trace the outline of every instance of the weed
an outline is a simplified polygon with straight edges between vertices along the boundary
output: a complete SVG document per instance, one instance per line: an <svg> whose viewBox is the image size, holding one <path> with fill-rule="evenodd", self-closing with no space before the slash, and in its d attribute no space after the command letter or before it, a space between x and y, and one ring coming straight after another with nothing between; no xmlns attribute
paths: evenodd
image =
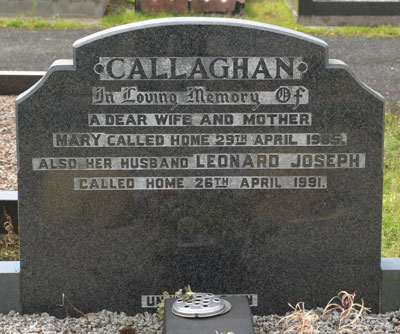
<svg viewBox="0 0 400 334"><path fill-rule="evenodd" d="M67 302L73 310L83 316L85 316L85 313L84 313L75 307L69 299L63 292L62 295L62 301L60 305L57 306L64 307L65 307L66 315L66 317L69 317L69 311L67 303L66 305L65 302L66 300Z"/></svg>
<svg viewBox="0 0 400 334"><path fill-rule="evenodd" d="M165 319L164 318L164 308L165 300L171 298L176 298L181 297L185 301L193 299L193 293L190 287L190 285L189 285L184 288L185 292L183 295L183 289L179 289L174 295L168 295L170 294L166 291L163 292L163 297L161 301L157 306L157 317L161 320Z"/></svg>
<svg viewBox="0 0 400 334"><path fill-rule="evenodd" d="M323 317L329 313L335 310L339 312L339 322L337 332L339 334L348 334L353 333L357 330L360 329L367 333L369 332L367 326L359 325L358 322L360 318L364 311L370 312L370 309L365 307L363 299L361 299L361 304L355 303L355 299L356 293L354 292L351 294L345 291L341 291L338 295L332 298L328 303L323 312Z"/></svg>
<svg viewBox="0 0 400 334"><path fill-rule="evenodd" d="M5 207L3 209L3 216L5 217L4 228L7 232L7 234L0 234L0 260L19 260L19 239L18 234L14 232L14 226L12 222L12 218L7 213Z"/></svg>
<svg viewBox="0 0 400 334"><path fill-rule="evenodd" d="M69 317L69 314L68 305L65 304L65 300L69 304L72 309L73 310L78 313L85 318L88 318L97 314L93 312L85 313L84 313L75 307L69 299L63 292L62 295L62 301L60 305L57 306L64 307L65 307L66 315L66 317Z"/></svg>
<svg viewBox="0 0 400 334"><path fill-rule="evenodd" d="M356 293L355 292L351 294L345 291L341 291L329 301L322 314L322 321L326 316L327 314L333 311L338 311L339 315L339 321L337 330L337 334L352 334L359 330L363 333L369 333L368 328L358 323L363 313L371 310L364 306L364 302L361 298L361 304L355 302ZM276 333L293 334L315 334L319 333L317 324L319 317L313 310L309 311L305 310L304 302L298 302L295 307L289 304L293 311L282 317L278 324L284 322L285 329Z"/></svg>
<svg viewBox="0 0 400 334"><path fill-rule="evenodd" d="M297 334L314 334L318 333L318 329L317 324L318 316L312 310L308 312L305 308L304 302L298 302L294 308L290 303L289 306L294 310L292 312L281 319L278 323L284 322L285 330L282 332L288 334L294 333Z"/></svg>
<svg viewBox="0 0 400 334"><path fill-rule="evenodd" d="M6 248L1 248L0 251L0 261L15 261L19 260L19 250L15 250Z"/></svg>
<svg viewBox="0 0 400 334"><path fill-rule="evenodd" d="M34 15L36 10L37 4L38 6L38 2L37 0L33 0L32 3L31 15Z"/></svg>
<svg viewBox="0 0 400 334"><path fill-rule="evenodd" d="M12 222L12 218L7 213L5 207L4 208L4 215L6 218L4 225L5 230L7 231L6 242L6 246L10 247L11 248L18 248L19 246L19 239L18 234L14 232L14 227Z"/></svg>

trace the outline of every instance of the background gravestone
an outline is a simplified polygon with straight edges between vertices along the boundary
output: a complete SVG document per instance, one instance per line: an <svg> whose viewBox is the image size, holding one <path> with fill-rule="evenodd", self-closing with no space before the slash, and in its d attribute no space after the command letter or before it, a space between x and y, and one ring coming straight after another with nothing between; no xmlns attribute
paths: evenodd
<svg viewBox="0 0 400 334"><path fill-rule="evenodd" d="M399 21L400 9L400 0L308 0L286 0L287 4L300 24L309 25L332 25L336 26L349 25L364 25L371 26L387 24L397 25Z"/></svg>
<svg viewBox="0 0 400 334"><path fill-rule="evenodd" d="M0 0L0 11L3 16L8 16L21 15L32 16L51 17L56 15L62 17L80 17L101 18L105 12L109 0L39 0L35 1L31 0Z"/></svg>
<svg viewBox="0 0 400 334"><path fill-rule="evenodd" d="M164 289L172 292L189 283L197 291L208 291L218 294L251 294L256 313L283 312L288 309L287 303L305 302L308 307L323 305L340 290L355 291L377 311L379 298L382 177L383 101L380 96L355 79L344 63L327 59L327 45L321 40L282 28L239 20L190 18L155 20L110 29L77 41L74 45L75 60L57 61L39 84L17 99L19 175L19 220L21 252L21 292L23 313L47 312L64 317L66 312L58 306L64 292L81 311L92 312L104 309L133 313L144 310Z"/></svg>
<svg viewBox="0 0 400 334"><path fill-rule="evenodd" d="M182 13L187 12L188 8L187 0L140 0L137 2L135 1L135 11L152 12L167 12Z"/></svg>

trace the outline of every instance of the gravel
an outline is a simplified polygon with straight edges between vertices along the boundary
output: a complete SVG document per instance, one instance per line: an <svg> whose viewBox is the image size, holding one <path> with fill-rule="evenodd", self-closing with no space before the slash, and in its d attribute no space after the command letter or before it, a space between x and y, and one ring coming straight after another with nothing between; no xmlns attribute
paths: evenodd
<svg viewBox="0 0 400 334"><path fill-rule="evenodd" d="M29 315L21 315L13 311L6 315L0 315L0 334L18 334L22 333L31 334L37 333L40 334L50 334L61 333L65 334L80 333L90 334L91 333L106 334L119 333L121 329L128 327L132 327L136 328L138 334L143 333L161 334L162 330L162 326L158 318L154 315L149 313L139 314L132 316L128 316L124 313L115 313L104 310L98 313L91 313L83 317L77 318L67 317L63 319L58 319L46 313Z"/></svg>
<svg viewBox="0 0 400 334"><path fill-rule="evenodd" d="M92 334L90 333L119 334L122 329L127 328L135 328L138 334L162 334L162 324L155 314L145 313L132 316L128 316L124 313L115 313L104 310L98 313L91 313L79 318L66 317L65 319L58 319L46 313L29 315L21 315L13 311L6 315L0 314L0 334L32 334L36 333L41 334L50 334L61 333L66 334L79 333ZM364 314L359 323L359 330L355 330L354 333L389 334L400 334L400 309L399 311L382 314ZM254 316L255 334L264 334L283 333L285 329L283 323L278 323L281 317L276 315L271 315L267 316ZM318 308L314 311L319 319L315 327L318 329L312 333L329 334L336 334L339 319L339 315L336 311L331 313L322 321L322 309ZM309 331L304 334L311 334Z"/></svg>
<svg viewBox="0 0 400 334"><path fill-rule="evenodd" d="M17 170L16 147L16 136L15 113L15 109L14 105L16 96L0 96L0 190L17 190Z"/></svg>

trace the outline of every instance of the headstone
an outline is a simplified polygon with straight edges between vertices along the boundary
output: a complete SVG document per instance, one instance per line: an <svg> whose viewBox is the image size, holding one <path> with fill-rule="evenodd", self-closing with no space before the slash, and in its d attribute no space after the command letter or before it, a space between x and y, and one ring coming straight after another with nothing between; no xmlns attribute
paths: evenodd
<svg viewBox="0 0 400 334"><path fill-rule="evenodd" d="M81 39L74 44L74 59L55 62L41 81L17 99L19 174L19 223L21 243L21 297L23 313L44 312L65 317L65 310L59 306L63 292L82 312L94 312L103 309L136 313L154 305L164 289L171 293L188 284L196 291L208 291L217 294L246 294L256 305L254 313L286 312L289 303L304 301L308 307L324 305L340 290L355 291L376 311L379 303L382 180L383 98L357 80L343 62L327 59L328 46L321 40L287 29L241 20L209 18L183 18L148 21L110 29Z"/></svg>

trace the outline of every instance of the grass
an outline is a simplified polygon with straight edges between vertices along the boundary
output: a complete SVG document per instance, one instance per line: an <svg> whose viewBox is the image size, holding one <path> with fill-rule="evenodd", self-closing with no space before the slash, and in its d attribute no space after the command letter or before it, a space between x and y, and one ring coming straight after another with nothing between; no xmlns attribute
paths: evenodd
<svg viewBox="0 0 400 334"><path fill-rule="evenodd" d="M400 256L400 113L387 113L385 121L385 142L384 165L384 180L383 203L382 245L382 257L395 257ZM392 108L389 104L388 109Z"/></svg>
<svg viewBox="0 0 400 334"><path fill-rule="evenodd" d="M19 260L19 249L13 249L5 248L1 248L0 251L0 261L14 261Z"/></svg>
<svg viewBox="0 0 400 334"><path fill-rule="evenodd" d="M7 28L15 28L32 30L37 29L83 29L91 27L86 24L80 22L68 20L59 19L51 20L46 20L39 17L30 17L22 15L14 19L0 19L0 27Z"/></svg>
<svg viewBox="0 0 400 334"><path fill-rule="evenodd" d="M284 0L248 0L245 5L246 7L246 13L241 18L285 27L309 34L318 35L362 36L367 37L397 38L400 34L400 26L381 25L373 27L357 26L331 27L307 27L296 23L289 9ZM90 25L74 21L64 20L57 18L53 20L45 20L38 17L21 16L15 19L4 19L0 20L0 27L28 29L72 29L95 28L101 29L118 25L158 18L166 17L185 16L205 16L200 14L186 13L187 14L171 13L135 13L132 1L128 0L111 0L107 13L97 25ZM238 16L227 15L224 17L236 17Z"/></svg>

